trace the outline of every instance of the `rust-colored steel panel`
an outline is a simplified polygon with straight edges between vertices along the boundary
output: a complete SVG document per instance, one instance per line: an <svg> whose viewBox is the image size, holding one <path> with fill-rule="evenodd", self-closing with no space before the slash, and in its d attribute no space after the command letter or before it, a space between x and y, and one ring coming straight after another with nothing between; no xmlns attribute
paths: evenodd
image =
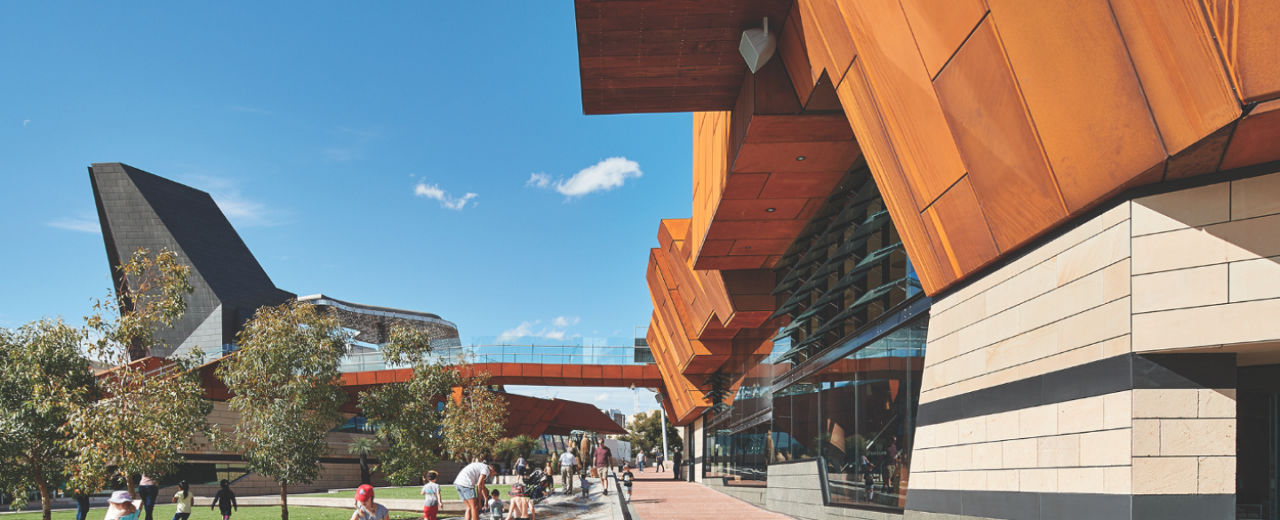
<svg viewBox="0 0 1280 520"><path fill-rule="evenodd" d="M876 102L866 82L859 56L850 68L844 82L839 85L837 91L876 183L881 192L891 216L927 292L934 294L955 280L955 274L934 250L908 184L899 164L897 155L880 118Z"/></svg>
<svg viewBox="0 0 1280 520"><path fill-rule="evenodd" d="M767 251L776 251L785 250L793 241L789 239L742 239L735 241L733 250L731 250L731 255L757 255L762 252Z"/></svg>
<svg viewBox="0 0 1280 520"><path fill-rule="evenodd" d="M1232 169L1272 161L1280 160L1280 100L1273 100L1259 105L1238 123L1220 169Z"/></svg>
<svg viewBox="0 0 1280 520"><path fill-rule="evenodd" d="M901 0L901 4L930 77L936 77L943 67L975 28L986 13L987 8L983 0L951 0L942 2L931 0Z"/></svg>
<svg viewBox="0 0 1280 520"><path fill-rule="evenodd" d="M806 47L812 51L811 44L816 40L825 49L820 64L827 72L829 76L838 80L842 77L856 54L849 30L841 21L840 12L835 0L799 0L801 16L806 23L805 28L806 35L816 32L817 38L810 38L806 43ZM809 61L814 62L812 54Z"/></svg>
<svg viewBox="0 0 1280 520"><path fill-rule="evenodd" d="M984 213L986 223L979 227L985 233L988 226L1000 251L1010 250L1048 228L1067 214L1054 177L1049 168L990 19L981 24L935 81L936 90L969 172L968 178L980 204L971 205L978 219L964 218L965 225L980 224ZM937 223L940 216L946 228L941 234L945 244L947 235L961 232L952 228L962 224L949 222L963 207L968 208L967 197L952 198L947 211L936 212L925 219ZM986 263L994 254L956 272L963 277L973 267ZM965 187L957 186L968 193L968 182ZM956 259L948 252L954 266ZM987 253L984 243L979 249Z"/></svg>
<svg viewBox="0 0 1280 520"><path fill-rule="evenodd" d="M1111 5L1168 153L1176 154L1239 117L1241 110L1198 0L1169 0L1158 2L1139 0L1112 0Z"/></svg>
<svg viewBox="0 0 1280 520"><path fill-rule="evenodd" d="M1237 124L1233 122L1225 127L1200 140L1167 160L1167 168L1163 176L1142 183L1158 182L1162 179L1170 180L1198 175L1217 171L1222 162L1229 142Z"/></svg>
<svg viewBox="0 0 1280 520"><path fill-rule="evenodd" d="M785 25L778 37L776 54L782 61L792 82L797 96L801 103L807 105L818 79L818 74L813 73L805 46L804 28L799 13L797 4L793 4L789 12Z"/></svg>
<svg viewBox="0 0 1280 520"><path fill-rule="evenodd" d="M1241 96L1245 102L1264 101L1280 96L1280 67L1276 67L1276 57L1280 52L1280 11L1272 0L1202 0L1210 22L1217 36L1220 50L1231 69Z"/></svg>
<svg viewBox="0 0 1280 520"><path fill-rule="evenodd" d="M1055 1L989 0L990 15L1004 48L1070 213L1082 210L1167 157L1127 51L1106 0L1061 0Z"/></svg>
<svg viewBox="0 0 1280 520"><path fill-rule="evenodd" d="M750 128L746 137L746 143L828 141L853 141L854 137L846 118L841 113L828 114L780 115L758 115L750 116Z"/></svg>
<svg viewBox="0 0 1280 520"><path fill-rule="evenodd" d="M804 227L806 222L794 220L773 221L765 220L756 220L752 221L717 221L712 223L707 235L707 240L715 240L749 238L789 238L794 239ZM697 269L704 269L699 261Z"/></svg>
<svg viewBox="0 0 1280 520"><path fill-rule="evenodd" d="M731 270L758 269L772 267L772 264L765 263L773 256L723 256L725 257L703 258L699 258L696 267L700 270Z"/></svg>
<svg viewBox="0 0 1280 520"><path fill-rule="evenodd" d="M895 2L864 2L847 0L840 2L840 9L846 23L851 29L868 85L877 102L879 113L899 161L900 166L909 182L917 207L926 207L966 172L936 95L900 5Z"/></svg>
<svg viewBox="0 0 1280 520"><path fill-rule="evenodd" d="M775 172L838 171L845 171L859 159L861 154L856 142L850 141L820 141L757 143L746 145L740 149L733 163L733 172Z"/></svg>

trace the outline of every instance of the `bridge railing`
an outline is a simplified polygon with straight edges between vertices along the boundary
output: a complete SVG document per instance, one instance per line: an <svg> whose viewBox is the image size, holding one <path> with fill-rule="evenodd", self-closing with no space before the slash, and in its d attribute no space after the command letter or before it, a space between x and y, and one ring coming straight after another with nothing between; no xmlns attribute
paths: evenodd
<svg viewBox="0 0 1280 520"><path fill-rule="evenodd" d="M639 365L651 363L645 347L640 347L641 353L637 356L637 347L629 346L533 345L498 344L455 346L436 349L429 355L432 360L448 364L463 362L471 364L488 363L519 363L593 365ZM349 353L341 359L339 368L340 372L358 372L389 369L410 368L409 364L396 364L387 362L376 349ZM204 355L206 363L222 356L222 352L209 352Z"/></svg>

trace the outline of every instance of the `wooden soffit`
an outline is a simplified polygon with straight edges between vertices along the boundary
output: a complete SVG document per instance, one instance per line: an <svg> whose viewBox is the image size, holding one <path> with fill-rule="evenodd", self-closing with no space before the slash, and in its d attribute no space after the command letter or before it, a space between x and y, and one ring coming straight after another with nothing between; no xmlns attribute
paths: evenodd
<svg viewBox="0 0 1280 520"><path fill-rule="evenodd" d="M791 0L575 0L583 110L587 114L686 112L730 109L736 100L738 91L747 68L737 49L744 29L761 27L763 17L769 17L771 27L782 29Z"/></svg>

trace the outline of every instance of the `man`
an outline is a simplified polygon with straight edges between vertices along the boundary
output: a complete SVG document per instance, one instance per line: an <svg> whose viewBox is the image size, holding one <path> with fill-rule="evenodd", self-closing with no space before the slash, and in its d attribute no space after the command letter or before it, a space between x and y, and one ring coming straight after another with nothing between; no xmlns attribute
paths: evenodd
<svg viewBox="0 0 1280 520"><path fill-rule="evenodd" d="M454 485L465 506L464 520L480 520L480 511L483 507L483 497L487 498L488 494L485 484L488 477L494 474L494 468L482 461L475 461L464 467L455 479Z"/></svg>
<svg viewBox="0 0 1280 520"><path fill-rule="evenodd" d="M636 465L640 472L644 472L646 464L646 457L644 451L640 449L636 456Z"/></svg>
<svg viewBox="0 0 1280 520"><path fill-rule="evenodd" d="M681 449L677 447L672 455L674 479L679 481L681 478L683 458Z"/></svg>
<svg viewBox="0 0 1280 520"><path fill-rule="evenodd" d="M575 454L573 448L568 448L560 457L560 465L561 475L564 483L563 486L564 493L569 494L573 493L573 483L578 464L578 460Z"/></svg>
<svg viewBox="0 0 1280 520"><path fill-rule="evenodd" d="M593 454L593 466L595 467L602 484L603 491L603 495L608 496L608 487L607 476L609 469L609 465L612 455L611 451L604 443L604 439L600 439Z"/></svg>

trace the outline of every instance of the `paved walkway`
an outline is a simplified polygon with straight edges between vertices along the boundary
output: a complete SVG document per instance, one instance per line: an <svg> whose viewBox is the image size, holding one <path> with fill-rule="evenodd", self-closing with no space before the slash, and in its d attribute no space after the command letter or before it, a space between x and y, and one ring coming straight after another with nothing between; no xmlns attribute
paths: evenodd
<svg viewBox="0 0 1280 520"><path fill-rule="evenodd" d="M766 519L789 520L787 516L760 508L697 483L673 480L671 471L657 472L651 466L643 473L633 472L636 478L631 504L640 520L698 520L716 518L751 520Z"/></svg>

